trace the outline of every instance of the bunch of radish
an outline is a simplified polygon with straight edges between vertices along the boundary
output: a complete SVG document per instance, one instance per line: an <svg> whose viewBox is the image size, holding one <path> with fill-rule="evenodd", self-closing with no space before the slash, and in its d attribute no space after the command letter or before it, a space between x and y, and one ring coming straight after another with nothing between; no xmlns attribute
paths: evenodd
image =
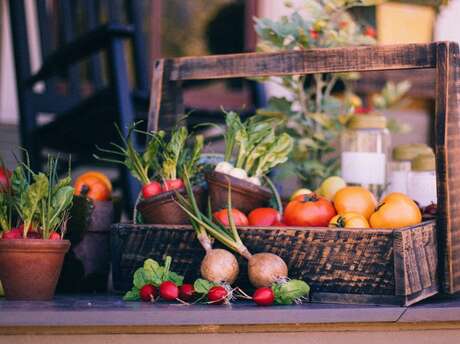
<svg viewBox="0 0 460 344"><path fill-rule="evenodd" d="M188 172L189 176L193 176L199 169L199 161L204 142L203 136L199 135L194 136L194 144L190 146L189 142L192 136L185 127L176 128L168 138L164 131L152 132L144 132L136 128L140 122L137 122L129 127L126 139L117 125L116 128L123 143L122 146L115 143L110 144L116 149L107 149L97 148L102 152L113 156L108 158L95 155L96 159L125 165L134 177L139 180L142 185L141 195L143 199L147 199L169 191L183 189L184 185L182 177L184 170ZM138 152L135 148L133 140L133 133L138 133L146 135L148 139L144 152Z"/></svg>
<svg viewBox="0 0 460 344"><path fill-rule="evenodd" d="M248 260L248 273L249 279L252 285L257 288L272 288L276 297L276 291L290 289L293 281L299 288L301 295L296 294L297 299L309 294L309 287L304 281L288 280L288 268L285 262L278 256L272 253L267 252L252 254L243 243L238 233L233 215L231 197L231 186L229 182L228 205L227 209L229 229L219 222L214 222L210 217L205 215L198 209L187 174L184 179L188 196L188 200L178 195L178 203L181 207L189 216L199 239L206 251L206 255L201 264L201 275L207 280L213 282L226 282L230 284L235 280L239 272L239 268L235 257L229 252L225 250L219 249L223 254L215 254L208 244L209 242L208 233L217 240L233 251L236 252ZM203 243L203 238L207 238L204 244ZM285 285L289 287L282 287Z"/></svg>

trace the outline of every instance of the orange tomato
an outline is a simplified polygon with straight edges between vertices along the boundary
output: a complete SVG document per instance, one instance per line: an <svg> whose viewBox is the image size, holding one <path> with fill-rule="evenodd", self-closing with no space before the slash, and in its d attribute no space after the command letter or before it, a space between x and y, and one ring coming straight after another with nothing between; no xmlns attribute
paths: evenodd
<svg viewBox="0 0 460 344"><path fill-rule="evenodd" d="M420 210L416 203L408 196L402 193L395 192L389 194L385 197L376 211L370 218L370 224L372 228L400 228L415 225L422 221L422 215Z"/></svg>
<svg viewBox="0 0 460 344"><path fill-rule="evenodd" d="M351 212L359 214L363 216L367 220L372 214L377 206L377 202L374 196L370 191L363 187L355 186L349 186L341 189L335 194L333 202L338 214L342 214Z"/></svg>
<svg viewBox="0 0 460 344"><path fill-rule="evenodd" d="M348 228L368 228L370 227L368 222L365 217L359 214L350 212L348 213L340 214L333 217L329 223L329 227Z"/></svg>
<svg viewBox="0 0 460 344"><path fill-rule="evenodd" d="M112 185L109 179L103 174L99 172L94 171L90 171L85 173L81 175L76 179L74 187L76 195L80 195L84 194L89 198L93 200L102 201L107 201L111 196L112 189Z"/></svg>

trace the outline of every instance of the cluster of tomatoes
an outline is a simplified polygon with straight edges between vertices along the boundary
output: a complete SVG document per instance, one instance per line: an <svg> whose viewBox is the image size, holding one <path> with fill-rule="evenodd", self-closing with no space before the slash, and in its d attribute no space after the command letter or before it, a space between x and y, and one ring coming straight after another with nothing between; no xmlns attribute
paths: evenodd
<svg viewBox="0 0 460 344"><path fill-rule="evenodd" d="M422 214L416 203L406 195L401 193L391 193L384 197L379 205L373 194L365 188L357 186L345 186L336 192L330 200L315 193L302 194L294 197L286 206L283 216L276 210L272 208L258 208L250 212L247 216L238 209L232 209L232 217L236 226L286 226L319 227L364 228L400 228L415 225L422 221ZM213 214L215 219L224 225L229 226L228 211L224 209Z"/></svg>

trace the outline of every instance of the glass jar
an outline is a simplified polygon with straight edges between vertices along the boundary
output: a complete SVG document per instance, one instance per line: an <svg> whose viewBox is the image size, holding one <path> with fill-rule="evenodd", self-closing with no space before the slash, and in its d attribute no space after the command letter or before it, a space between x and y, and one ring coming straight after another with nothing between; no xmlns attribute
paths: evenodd
<svg viewBox="0 0 460 344"><path fill-rule="evenodd" d="M401 192L408 195L408 189L409 177L411 170L411 162L417 155L425 153L428 154L433 154L432 149L425 144L404 144L396 146L393 150L393 159L390 164L390 172L388 188L386 193L395 192Z"/></svg>
<svg viewBox="0 0 460 344"><path fill-rule="evenodd" d="M425 154L427 153L419 155L412 160L411 167L412 170L409 177L408 190L408 196L418 202L420 207L426 207L432 203L437 204L436 176L435 167L435 156L433 153Z"/></svg>
<svg viewBox="0 0 460 344"><path fill-rule="evenodd" d="M386 127L386 117L375 114L359 115L353 116L350 120L346 130L342 132L341 139L341 168L342 178L350 185L359 185L367 188L378 197L382 195L387 183L388 176L387 165L387 158L391 141L391 137Z"/></svg>

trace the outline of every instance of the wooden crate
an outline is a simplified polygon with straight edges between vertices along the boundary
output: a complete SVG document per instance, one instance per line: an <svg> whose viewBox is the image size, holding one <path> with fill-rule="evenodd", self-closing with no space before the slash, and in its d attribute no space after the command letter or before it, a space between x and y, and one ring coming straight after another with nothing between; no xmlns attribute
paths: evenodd
<svg viewBox="0 0 460 344"><path fill-rule="evenodd" d="M243 241L251 252L271 252L281 256L288 266L290 277L305 280L312 288L311 301L340 303L391 304L407 306L436 294L438 290L437 261L437 248L434 221L423 223L417 226L397 230L377 229L299 228L295 227L265 228L244 227L239 230ZM174 257L173 270L185 276L185 281L192 281L199 277L199 267L204 253L191 226L152 225L139 225L119 224L112 227L112 244L113 284L115 289L125 291L131 288L133 273L148 257L162 262L167 255ZM239 257L240 273L235 284L250 292L251 287L247 277L246 261Z"/></svg>
<svg viewBox="0 0 460 344"><path fill-rule="evenodd" d="M149 130L171 129L177 121L177 114L183 113L184 108L182 100L181 82L187 80L294 75L330 72L400 70L414 70L423 69L433 71L435 78L436 109L435 120L435 148L437 160L438 204L437 232L439 247L439 266L442 285L445 292L452 293L460 290L460 175L456 172L460 167L460 163L455 161L455 157L460 151L460 119L458 105L458 44L450 42L436 42L427 44L413 44L325 49L318 49L272 53L257 53L166 59L157 60L154 65L150 108L149 113Z"/></svg>

